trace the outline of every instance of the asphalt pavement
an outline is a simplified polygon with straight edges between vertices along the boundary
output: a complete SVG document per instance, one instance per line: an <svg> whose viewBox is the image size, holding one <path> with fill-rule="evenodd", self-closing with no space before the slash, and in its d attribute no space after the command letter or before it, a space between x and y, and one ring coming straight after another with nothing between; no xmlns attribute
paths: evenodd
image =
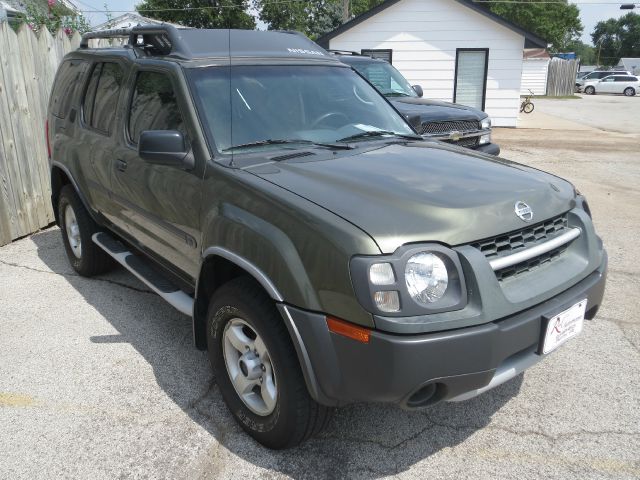
<svg viewBox="0 0 640 480"><path fill-rule="evenodd" d="M442 403L422 412L407 412L393 406L361 404L339 409L324 434L284 453L266 450L243 433L228 413L210 371L206 355L192 346L190 320L176 311L122 269L94 279L79 278L67 263L58 228L52 228L0 248L0 479L63 478L377 478L388 477L409 478L494 479L498 478L599 479L640 478L640 265L640 209L640 136L589 130L498 129L494 136L503 148L503 156L568 177L588 197L597 227L610 254L610 273L604 306L594 321L587 322L583 332L523 375L464 404ZM564 115L573 122L574 111Z"/></svg>

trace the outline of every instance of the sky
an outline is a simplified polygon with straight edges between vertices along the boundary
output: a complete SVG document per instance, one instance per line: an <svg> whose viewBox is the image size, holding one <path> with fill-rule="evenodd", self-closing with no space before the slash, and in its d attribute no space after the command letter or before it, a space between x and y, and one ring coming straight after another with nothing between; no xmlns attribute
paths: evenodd
<svg viewBox="0 0 640 480"><path fill-rule="evenodd" d="M604 20L611 18L617 18L629 12L618 9L621 4L632 0L622 0L622 2L613 0L571 0L571 2L576 4L580 7L581 13L581 20L584 27L582 39L585 43L591 44L591 33L598 22ZM72 0L83 10L104 10L104 4L107 4L114 17L120 15L122 10L128 11L135 9L135 4L142 0L110 0L105 2L104 0ZM106 15L103 13L90 13L88 12L84 14L93 26L106 21ZM640 13L640 3L637 4L636 12Z"/></svg>

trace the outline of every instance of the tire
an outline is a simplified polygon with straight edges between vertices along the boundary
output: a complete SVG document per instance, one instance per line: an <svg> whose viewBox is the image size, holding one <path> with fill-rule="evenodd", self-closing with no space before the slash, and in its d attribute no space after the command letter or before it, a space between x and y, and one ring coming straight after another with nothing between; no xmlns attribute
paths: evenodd
<svg viewBox="0 0 640 480"><path fill-rule="evenodd" d="M60 193L58 203L58 215L64 245L69 261L76 272L83 276L89 277L103 273L111 269L114 265L114 260L92 241L92 235L101 230L89 215L72 185L68 184L63 187Z"/></svg>
<svg viewBox="0 0 640 480"><path fill-rule="evenodd" d="M533 103L529 102L523 105L523 112L527 114L533 112L535 107Z"/></svg>
<svg viewBox="0 0 640 480"><path fill-rule="evenodd" d="M297 357L287 329L272 300L251 277L239 277L220 287L214 294L210 301L207 319L207 337L208 355L218 386L229 409L244 430L258 442L271 449L283 449L295 446L321 431L329 421L331 409L315 402L309 395ZM232 375L249 385L251 381L252 371L261 376L260 381L249 390L239 387L246 392L242 399L231 379ZM256 342L239 357L240 351L228 342L228 337L237 341L243 336ZM272 387L275 400L271 405L263 399L261 392ZM261 363L259 369L250 361L257 359ZM263 350L257 357L251 352ZM230 333L239 330L238 334Z"/></svg>
<svg viewBox="0 0 640 480"><path fill-rule="evenodd" d="M594 87L592 86L587 86L584 90L585 94L592 95L594 95L596 92Z"/></svg>
<svg viewBox="0 0 640 480"><path fill-rule="evenodd" d="M625 96L630 96L628 97L635 96L636 94L636 92L634 88L632 87L627 87L623 92Z"/></svg>

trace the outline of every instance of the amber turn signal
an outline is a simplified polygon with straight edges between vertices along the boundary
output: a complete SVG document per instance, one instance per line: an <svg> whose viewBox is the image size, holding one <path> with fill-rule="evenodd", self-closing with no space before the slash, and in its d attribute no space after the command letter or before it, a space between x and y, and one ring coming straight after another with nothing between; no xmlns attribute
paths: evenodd
<svg viewBox="0 0 640 480"><path fill-rule="evenodd" d="M329 331L352 339L364 343L369 343L370 335L370 330L333 317L328 316L326 319Z"/></svg>

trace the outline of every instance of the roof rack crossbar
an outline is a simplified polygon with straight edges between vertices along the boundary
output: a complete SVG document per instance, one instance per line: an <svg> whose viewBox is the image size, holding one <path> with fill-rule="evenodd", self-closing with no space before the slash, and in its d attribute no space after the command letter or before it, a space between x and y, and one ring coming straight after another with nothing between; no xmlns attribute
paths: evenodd
<svg viewBox="0 0 640 480"><path fill-rule="evenodd" d="M147 25L143 26L139 25L129 29L117 29L84 33L79 48L88 48L89 40L94 39L117 38L128 37L128 44L130 47L142 50L149 55L170 55L186 59L190 58L190 53L188 47L182 38L178 29L172 25L166 24L161 24L157 25Z"/></svg>
<svg viewBox="0 0 640 480"><path fill-rule="evenodd" d="M79 48L84 49L88 48L89 40L94 39L109 39L116 38L129 37L132 29L126 29L114 29L88 32L82 35L82 37Z"/></svg>

